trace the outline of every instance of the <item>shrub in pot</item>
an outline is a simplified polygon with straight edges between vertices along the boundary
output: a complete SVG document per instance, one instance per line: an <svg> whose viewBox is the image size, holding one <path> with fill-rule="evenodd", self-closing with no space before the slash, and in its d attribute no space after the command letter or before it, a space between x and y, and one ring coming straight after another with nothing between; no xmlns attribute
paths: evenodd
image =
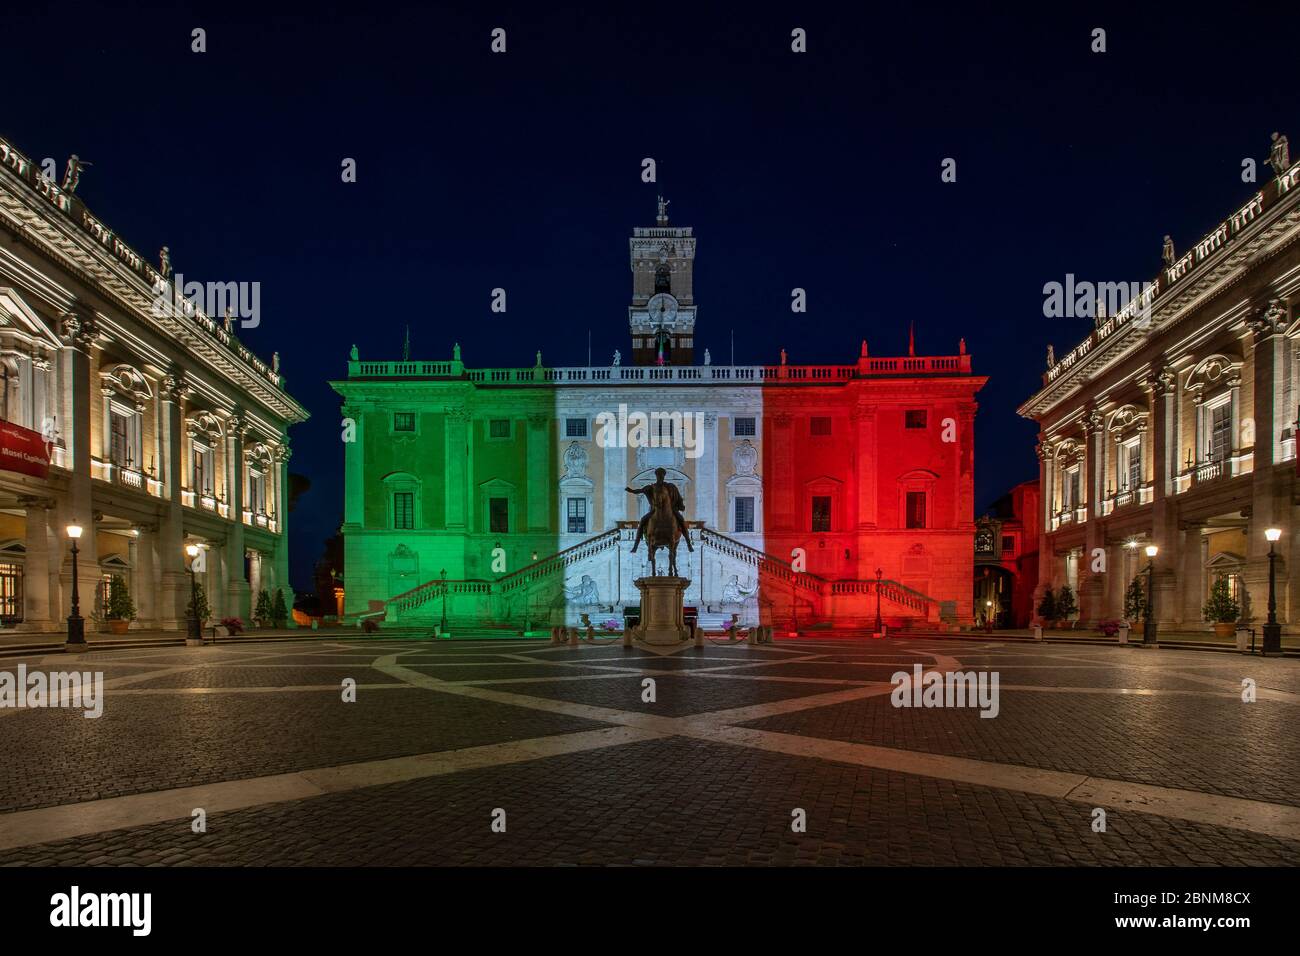
<svg viewBox="0 0 1300 956"><path fill-rule="evenodd" d="M1226 578L1220 574L1212 587L1209 599L1203 607L1204 617L1213 624L1216 636L1227 638L1233 636L1235 625L1240 616L1241 609L1238 603L1231 595Z"/></svg>
<svg viewBox="0 0 1300 956"><path fill-rule="evenodd" d="M105 618L112 633L121 635L126 633L130 623L136 616L136 608L130 596L128 587L125 581L121 576L116 575L111 578L108 605L105 612Z"/></svg>
<svg viewBox="0 0 1300 956"><path fill-rule="evenodd" d="M1056 607L1057 617L1062 624L1068 624L1069 618L1079 610L1071 588L1066 584L1061 589L1056 599Z"/></svg>
<svg viewBox="0 0 1300 956"><path fill-rule="evenodd" d="M271 627L272 607L270 595L267 590L263 589L259 591L253 617L254 624L260 628Z"/></svg>
<svg viewBox="0 0 1300 956"><path fill-rule="evenodd" d="M1133 579L1126 590L1124 598L1124 617L1132 624L1140 623L1145 618L1146 598L1146 593L1141 581L1141 576L1137 575Z"/></svg>
<svg viewBox="0 0 1300 956"><path fill-rule="evenodd" d="M1047 627L1057 618L1057 607L1055 595L1050 587L1045 590L1037 609L1037 613L1042 626Z"/></svg>

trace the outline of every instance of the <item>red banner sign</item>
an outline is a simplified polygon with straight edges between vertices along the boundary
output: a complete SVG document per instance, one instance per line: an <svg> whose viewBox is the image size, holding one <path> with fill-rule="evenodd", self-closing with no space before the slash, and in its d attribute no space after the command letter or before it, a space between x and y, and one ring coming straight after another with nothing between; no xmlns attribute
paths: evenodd
<svg viewBox="0 0 1300 956"><path fill-rule="evenodd" d="M0 422L0 469L16 472L43 479L48 478L50 459L49 446L41 433L7 422Z"/></svg>

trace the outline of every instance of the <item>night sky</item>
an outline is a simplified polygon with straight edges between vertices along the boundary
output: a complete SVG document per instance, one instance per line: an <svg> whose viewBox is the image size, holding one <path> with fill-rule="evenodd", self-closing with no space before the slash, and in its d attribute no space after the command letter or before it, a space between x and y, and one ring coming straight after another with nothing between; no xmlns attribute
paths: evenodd
<svg viewBox="0 0 1300 956"><path fill-rule="evenodd" d="M697 352L725 364L733 328L737 363L775 362L784 347L791 363L851 364L864 337L875 354L903 354L914 322L918 354L953 354L964 335L977 373L990 376L977 415L977 512L1017 482L1036 476L1035 426L1014 411L1038 386L1049 340L1062 355L1089 331L1089 320L1043 318L1043 285L1071 274L1092 281L1151 281L1167 231L1181 253L1259 189L1241 181L1242 158L1265 160L1271 130L1300 136L1291 94L1291 24L1236 3L1207 13L1165 3L1144 14L1090 4L1081 11L953 12L917 3L904 13L781 5L642 4L585 10L479 3L456 8L313 4L300 15L233 12L232 5L118 5L115 12L64 3L7 8L0 133L35 160L77 153L91 163L77 191L91 210L150 260L164 243L186 279L261 282L262 325L240 337L264 358L279 349L289 389L314 416L292 432L292 468L313 482L291 517L294 587L308 590L313 561L341 520L343 496L339 403L326 381L344 377L350 344L365 358L397 358L409 323L413 358L447 359L458 340L467 366L531 366L540 347L547 365L585 365L589 329L596 363L630 352L628 238L633 225L652 225L657 192L670 199L672 223L696 227ZM807 289L809 315L793 322L790 290ZM507 289L507 315L489 312L491 289ZM490 53L490 31L506 28L508 53ZM807 30L808 53L790 52L792 28ZM358 160L358 183L341 182L342 158ZM1106 29L1107 53L1090 53L1092 28ZM640 161L656 158L658 183L642 183ZM190 52L192 28L207 30L207 53ZM957 183L940 182L943 158L957 159Z"/></svg>

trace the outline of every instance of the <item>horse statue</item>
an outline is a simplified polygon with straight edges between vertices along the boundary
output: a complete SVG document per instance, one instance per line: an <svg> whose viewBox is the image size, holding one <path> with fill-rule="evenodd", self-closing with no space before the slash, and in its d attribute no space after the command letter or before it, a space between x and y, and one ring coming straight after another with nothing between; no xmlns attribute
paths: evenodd
<svg viewBox="0 0 1300 956"><path fill-rule="evenodd" d="M631 553L635 552L643 537L647 542L652 576L657 576L655 557L658 548L667 548L669 555L668 576L677 577L676 555L679 542L685 537L688 550L693 550L683 516L684 502L677 485L665 481L666 470L658 467L655 482L639 489L627 487L626 492L633 494L645 494L650 504L650 511L642 518L637 530Z"/></svg>

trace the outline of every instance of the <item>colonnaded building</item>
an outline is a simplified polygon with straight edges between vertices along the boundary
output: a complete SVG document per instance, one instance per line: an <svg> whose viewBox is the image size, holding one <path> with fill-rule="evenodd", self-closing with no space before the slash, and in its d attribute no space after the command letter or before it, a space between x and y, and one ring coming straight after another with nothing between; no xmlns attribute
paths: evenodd
<svg viewBox="0 0 1300 956"><path fill-rule="evenodd" d="M1163 625L1203 628L1203 606L1216 579L1224 576L1242 606L1244 619L1260 624L1267 617L1269 527L1283 530L1277 546L1278 615L1282 622L1293 620L1300 577L1289 573L1300 559L1297 535L1296 425L1300 366L1300 327L1295 308L1300 288L1300 167L1277 162L1282 172L1180 257L1166 244L1166 268L1138 297L1109 317L1100 316L1088 338L1047 367L1042 388L1019 411L1040 425L1041 542L1038 593L1067 584L1077 592L1082 621L1122 618L1125 588L1148 564L1146 546L1158 548L1153 567L1156 619Z"/></svg>
<svg viewBox="0 0 1300 956"><path fill-rule="evenodd" d="M445 601L450 623L498 624L504 628L575 621L585 612L598 627L640 600L633 580L649 572L645 546L631 554L637 521L648 502L624 489L652 484L659 466L682 491L694 552L679 549L678 572L692 581L685 597L709 627L732 619L846 627L874 623L878 603L887 624L969 622L972 617L974 396L986 380L973 375L965 346L942 358L869 356L866 342L852 365L787 365L720 366L698 347L693 275L697 242L690 227L670 225L662 201L656 226L634 229L630 242L632 294L628 311L631 362L581 367L548 367L539 352L532 368L467 368L456 345L448 361L369 361L353 353L346 380L331 383L343 400L346 446L345 614L383 613L388 624L440 621Z"/></svg>
<svg viewBox="0 0 1300 956"><path fill-rule="evenodd" d="M248 620L252 594L281 587L290 606L286 516L288 426L307 418L304 409L286 393L278 368L254 356L240 341L228 314L218 322L178 295L165 250L157 270L91 213L76 193L82 168L73 157L61 184L15 147L0 138L0 371L3 375L3 421L0 425L0 624L24 630L59 631L70 611L72 570L68 525L83 527L77 562L81 611L91 630L102 617L109 579L123 576L137 609L136 628L182 629L190 590L185 547L195 544L204 551L199 578L215 619L234 614Z"/></svg>

